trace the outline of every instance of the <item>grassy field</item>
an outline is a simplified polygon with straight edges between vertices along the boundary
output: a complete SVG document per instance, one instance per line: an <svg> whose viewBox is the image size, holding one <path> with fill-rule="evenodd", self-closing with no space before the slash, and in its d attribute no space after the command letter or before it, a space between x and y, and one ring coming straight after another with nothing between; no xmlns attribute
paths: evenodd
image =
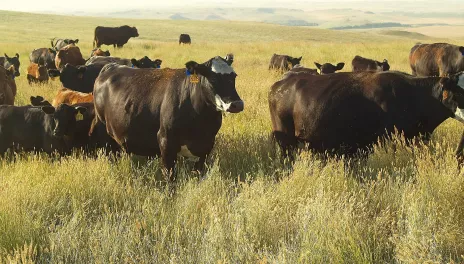
<svg viewBox="0 0 464 264"><path fill-rule="evenodd" d="M85 58L90 53L94 26L132 24L139 28L140 38L130 40L127 46L119 50L109 48L113 55L127 58L147 56L164 60L162 67L182 68L188 60L203 62L214 56L232 52L236 55L234 65L238 74L237 89L245 104L245 112L226 116L208 165L205 179L201 180L190 172L193 164L179 159L179 180L174 194L169 193L162 183L158 160L148 161L123 155L121 159L110 161L104 156L93 159L83 157L78 151L71 157L51 159L43 155L17 154L15 161L0 159L0 263L311 263L458 263L464 261L464 176L452 154L463 130L457 121L448 120L438 128L429 144L411 148L404 145L400 137L383 147L377 147L368 160L350 167L345 160L323 159L306 152L302 153L293 166L282 165L277 149L270 139L270 121L267 102L267 90L281 75L267 71L268 62L273 52L303 57L302 64L313 67L313 62L346 62L345 71L349 71L351 59L356 55L389 60L392 69L409 72L408 52L417 39L391 34L354 33L278 26L256 23L134 20L68 17L6 12L0 11L0 52L9 54L20 53L22 75L17 79L18 91L16 105L27 105L30 95L42 95L51 101L60 85L57 81L45 86L28 86L24 72L28 64L28 55L32 49L49 46L49 37L78 38ZM190 33L194 43L190 46L177 46L176 41L180 32ZM463 39L419 39L423 42L442 41L457 43Z"/></svg>

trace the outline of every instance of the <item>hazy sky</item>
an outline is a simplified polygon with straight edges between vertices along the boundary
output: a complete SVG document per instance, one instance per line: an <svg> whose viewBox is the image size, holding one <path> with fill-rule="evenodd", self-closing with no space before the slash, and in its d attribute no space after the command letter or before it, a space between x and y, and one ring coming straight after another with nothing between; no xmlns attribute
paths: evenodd
<svg viewBox="0 0 464 264"><path fill-rule="evenodd" d="M393 5L391 0L377 0L363 1L363 5L359 5L360 0L333 0L329 1L317 0L88 0L68 1L46 0L0 0L0 10L33 11L46 11L67 12L76 10L100 12L104 11L129 9L148 8L152 9L174 7L181 7L186 9L196 7L282 7L289 8L310 9L318 4L322 4L326 6L336 2L348 5L351 1L355 7L369 7L370 3L374 3L378 6L382 2L386 2L385 7ZM449 3L455 3L457 7L461 5L463 0L423 0L431 3L446 2L449 7ZM417 0L393 0L394 2L411 3L415 3ZM333 4L332 8L337 8L337 4ZM434 11L432 7L430 11Z"/></svg>

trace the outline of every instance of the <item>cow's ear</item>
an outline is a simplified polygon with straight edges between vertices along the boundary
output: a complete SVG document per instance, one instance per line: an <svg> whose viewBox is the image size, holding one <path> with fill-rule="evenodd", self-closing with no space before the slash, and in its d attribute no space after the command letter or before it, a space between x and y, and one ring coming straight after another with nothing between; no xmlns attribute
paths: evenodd
<svg viewBox="0 0 464 264"><path fill-rule="evenodd" d="M383 63L388 63L388 61L389 60L385 59L384 58Z"/></svg>
<svg viewBox="0 0 464 264"><path fill-rule="evenodd" d="M462 46L458 48L460 49L459 50L464 57L464 47Z"/></svg>
<svg viewBox="0 0 464 264"><path fill-rule="evenodd" d="M297 59L301 61L302 57L303 56L301 56Z"/></svg>
<svg viewBox="0 0 464 264"><path fill-rule="evenodd" d="M336 67L337 70L342 70L345 64L346 63L338 63Z"/></svg>
<svg viewBox="0 0 464 264"><path fill-rule="evenodd" d="M77 44L79 41L79 39L75 39L77 40L73 41Z"/></svg>
<svg viewBox="0 0 464 264"><path fill-rule="evenodd" d="M195 73L195 71L199 64L197 62L193 61L190 61L185 64L185 65L189 73L190 72L191 74Z"/></svg>
<svg viewBox="0 0 464 264"><path fill-rule="evenodd" d="M133 59L132 57L131 62L133 66L134 68L134 66L138 68L139 67L139 63L138 62L134 57Z"/></svg>
<svg viewBox="0 0 464 264"><path fill-rule="evenodd" d="M10 59L8 55L5 53L4 54L4 55L7 60Z"/></svg>
<svg viewBox="0 0 464 264"><path fill-rule="evenodd" d="M44 113L49 114L53 114L55 112L55 108L52 106L44 106L42 107L41 108L41 109Z"/></svg>
<svg viewBox="0 0 464 264"><path fill-rule="evenodd" d="M16 52L16 57L19 58L21 56L17 53Z"/></svg>
<svg viewBox="0 0 464 264"><path fill-rule="evenodd" d="M318 69L321 69L322 65L316 62L314 62L314 63Z"/></svg>

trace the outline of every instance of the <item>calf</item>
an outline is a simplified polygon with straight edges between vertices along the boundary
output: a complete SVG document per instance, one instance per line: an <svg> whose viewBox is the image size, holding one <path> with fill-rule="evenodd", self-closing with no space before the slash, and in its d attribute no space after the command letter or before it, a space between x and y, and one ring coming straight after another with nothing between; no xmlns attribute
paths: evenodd
<svg viewBox="0 0 464 264"><path fill-rule="evenodd" d="M78 103L89 103L93 102L93 95L89 93L83 93L64 88L63 88L58 91L58 92L54 99L53 98L52 104L55 108L56 107L61 104L65 104L74 105Z"/></svg>
<svg viewBox="0 0 464 264"><path fill-rule="evenodd" d="M287 71L293 68L295 65L300 64L302 57L296 58L286 55L282 55L274 54L271 58L269 66L269 70L274 70L272 69L283 71L281 72Z"/></svg>
<svg viewBox="0 0 464 264"><path fill-rule="evenodd" d="M80 65L84 65L86 62L83 58L82 54L80 51L79 47L71 45L67 45L58 51L55 58L55 64L56 68L60 70L67 64L73 65L76 66Z"/></svg>
<svg viewBox="0 0 464 264"><path fill-rule="evenodd" d="M352 71L354 72L367 71L387 71L391 68L390 67L387 60L385 59L381 62L374 60L366 58L364 58L360 56L355 56L353 60L352 61Z"/></svg>
<svg viewBox="0 0 464 264"><path fill-rule="evenodd" d="M15 73L14 77L16 77L20 76L20 65L19 56L18 52L14 57L9 57L5 52L4 56L5 55L4 57L0 57L0 66L2 66L6 69L10 68L12 66L14 67Z"/></svg>
<svg viewBox="0 0 464 264"><path fill-rule="evenodd" d="M76 118L83 114L88 109L81 107L75 107L63 104L56 108L49 106L36 107L32 106L0 106L0 155L3 155L10 147L16 151L22 150L27 151L42 151L50 154L56 151L60 154L65 154L69 153L71 149L70 144L74 135L76 124Z"/></svg>
<svg viewBox="0 0 464 264"><path fill-rule="evenodd" d="M103 49L97 48L95 49L93 49L91 53L90 57L97 56L110 56L110 52L108 50L106 51L101 50Z"/></svg>
<svg viewBox="0 0 464 264"><path fill-rule="evenodd" d="M40 49L35 49L30 53L29 58L31 63L36 63L38 64L40 60L44 61L46 66L47 66L47 69L56 69L55 60L56 54L56 50L49 48L38 48Z"/></svg>
<svg viewBox="0 0 464 264"><path fill-rule="evenodd" d="M326 63L322 65L316 62L315 63L314 63L319 70L320 70L320 74L331 74L336 72L337 71L342 70L345 64L346 63L338 63L336 66L330 63Z"/></svg>
<svg viewBox="0 0 464 264"><path fill-rule="evenodd" d="M39 64L35 63L30 63L30 64L27 69L27 79L30 86L33 83L40 83L38 84L48 83L49 77L46 64L43 64L43 60L39 60Z"/></svg>

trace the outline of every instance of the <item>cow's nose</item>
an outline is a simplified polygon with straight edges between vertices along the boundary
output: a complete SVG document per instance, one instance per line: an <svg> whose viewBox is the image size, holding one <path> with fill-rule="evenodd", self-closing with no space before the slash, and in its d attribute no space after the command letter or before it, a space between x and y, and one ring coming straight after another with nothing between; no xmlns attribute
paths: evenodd
<svg viewBox="0 0 464 264"><path fill-rule="evenodd" d="M227 110L228 112L233 113L238 113L244 110L244 102L242 100L238 101L232 102Z"/></svg>

